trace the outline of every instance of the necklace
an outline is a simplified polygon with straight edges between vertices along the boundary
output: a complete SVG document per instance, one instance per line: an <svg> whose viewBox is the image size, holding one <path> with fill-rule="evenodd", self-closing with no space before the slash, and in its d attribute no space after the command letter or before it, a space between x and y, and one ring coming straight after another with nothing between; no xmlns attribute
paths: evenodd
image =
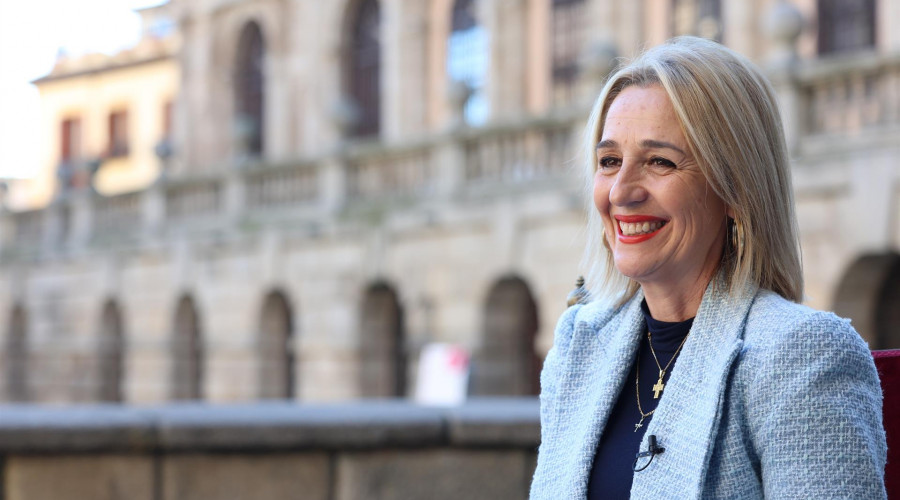
<svg viewBox="0 0 900 500"><path fill-rule="evenodd" d="M687 334L685 337L665 367L666 368L661 367L652 345L652 337L648 328L648 342L655 362L659 370L659 377L657 383L652 388L654 395L654 399L658 399L660 397L660 393L664 390L665 386L663 379L665 374L676 358L687 339Z"/></svg>
<svg viewBox="0 0 900 500"><path fill-rule="evenodd" d="M635 426L634 432L641 428L644 420L649 417L655 412L655 408L647 413L643 412L640 400L639 391L639 383L640 361L640 350L639 348L637 357L636 374L636 397L638 409L641 416L640 420Z"/></svg>

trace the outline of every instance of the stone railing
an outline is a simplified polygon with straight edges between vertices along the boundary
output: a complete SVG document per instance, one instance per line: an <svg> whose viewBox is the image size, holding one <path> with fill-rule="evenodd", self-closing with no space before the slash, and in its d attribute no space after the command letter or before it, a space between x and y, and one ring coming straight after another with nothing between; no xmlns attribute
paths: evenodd
<svg viewBox="0 0 900 500"><path fill-rule="evenodd" d="M347 163L347 195L352 201L398 196L424 196L432 193L436 190L437 174L435 164L431 160L431 147L417 147L395 151L387 151L377 154L361 155Z"/></svg>
<svg viewBox="0 0 900 500"><path fill-rule="evenodd" d="M218 178L210 178L208 179L194 179L171 183L165 187L165 213L167 221L174 221L215 215L222 210L222 180Z"/></svg>
<svg viewBox="0 0 900 500"><path fill-rule="evenodd" d="M97 196L93 205L94 214L93 233L100 234L118 233L138 228L141 224L141 192L133 192L108 197L102 196Z"/></svg>
<svg viewBox="0 0 900 500"><path fill-rule="evenodd" d="M258 168L246 173L246 206L251 209L263 209L315 203L318 198L318 171L314 165L293 165L270 168Z"/></svg>
<svg viewBox="0 0 900 500"><path fill-rule="evenodd" d="M17 246L27 247L39 245L41 241L44 231L45 211L41 210L30 211L11 214L13 228L12 233L12 243Z"/></svg>
<svg viewBox="0 0 900 500"><path fill-rule="evenodd" d="M215 227L254 217L261 211L272 210L289 211L299 217L338 213L351 206L373 202L432 200L450 197L462 191L492 186L525 185L533 181L570 175L566 167L577 154L578 146L574 141L583 128L586 113L573 113L564 117L523 120L515 124L475 129L459 128L405 144L346 144L320 157L280 165L252 164L227 168L218 173L167 177L142 191L107 197L85 190L69 192L45 210L5 215L0 236L0 251L11 248L32 251L36 248L53 253L58 247L73 248L93 242L108 242L145 233L155 236L178 231L181 224L193 230L206 226Z"/></svg>
<svg viewBox="0 0 900 500"><path fill-rule="evenodd" d="M537 127L527 129L497 130L473 138L466 143L466 180L471 183L482 183L487 182L508 184L528 182L555 174L566 173L566 169L577 155L579 145L573 140L580 131L570 123L564 122L560 123L546 122Z"/></svg>
<svg viewBox="0 0 900 500"><path fill-rule="evenodd" d="M474 400L453 409L424 407L401 401L371 401L329 406L276 402L237 406L183 404L152 408L113 406L81 406L62 408L6 405L0 408L0 479L5 500L44 498L90 498L96 500L209 499L232 498L261 500L290 498L351 500L360 499L526 499L540 439L537 399L497 399Z"/></svg>
<svg viewBox="0 0 900 500"><path fill-rule="evenodd" d="M813 152L823 147L828 148L839 147L842 142L835 139L848 139L853 140L882 131L896 132L900 127L900 55L885 56L874 54L838 58L799 65L796 69L793 81L798 98L796 107L785 111L799 114L795 118L798 127L801 151Z"/></svg>

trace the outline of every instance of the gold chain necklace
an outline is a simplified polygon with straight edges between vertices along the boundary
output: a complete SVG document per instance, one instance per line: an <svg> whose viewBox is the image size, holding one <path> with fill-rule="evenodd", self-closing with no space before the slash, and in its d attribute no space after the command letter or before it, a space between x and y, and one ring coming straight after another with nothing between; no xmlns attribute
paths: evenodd
<svg viewBox="0 0 900 500"><path fill-rule="evenodd" d="M663 379L665 374L676 358L687 339L687 334L685 337L665 367L666 368L661 367L652 345L652 338L651 333L648 328L648 342L655 362L659 370L659 377L657 382L652 389L654 393L654 399L658 399L660 397L660 393L664 390L665 386Z"/></svg>
<svg viewBox="0 0 900 500"><path fill-rule="evenodd" d="M640 348L639 348L637 357L636 374L636 397L638 409L641 416L640 420L635 426L634 432L641 428L644 420L649 417L655 412L655 408L648 413L643 412L640 400L639 391L639 383L640 361Z"/></svg>

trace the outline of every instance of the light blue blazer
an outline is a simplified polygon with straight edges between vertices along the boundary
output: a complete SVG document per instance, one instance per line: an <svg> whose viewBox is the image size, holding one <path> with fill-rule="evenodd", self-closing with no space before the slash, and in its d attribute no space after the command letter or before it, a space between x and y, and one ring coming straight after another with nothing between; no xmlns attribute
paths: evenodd
<svg viewBox="0 0 900 500"><path fill-rule="evenodd" d="M658 445L666 449L644 471L635 473L631 499L662 499L721 498L726 499L795 498L885 499L883 477L887 451L882 420L882 395L874 363L865 343L845 319L790 302L770 291L750 289L733 296L715 279L704 296L693 326L642 441L641 450L648 449L647 436L657 435ZM640 293L616 310L593 303L573 306L561 316L541 377L541 444L531 490L532 500L584 499L596 446L633 362L644 328ZM635 423L640 418L635 406ZM635 457L621 457L630 463Z"/></svg>

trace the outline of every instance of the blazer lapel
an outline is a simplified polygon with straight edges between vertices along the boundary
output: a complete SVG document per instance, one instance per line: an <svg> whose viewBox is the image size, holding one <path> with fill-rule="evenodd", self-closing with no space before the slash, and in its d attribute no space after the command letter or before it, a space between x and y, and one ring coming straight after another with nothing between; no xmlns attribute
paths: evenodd
<svg viewBox="0 0 900 500"><path fill-rule="evenodd" d="M635 474L631 492L633 498L698 498L702 495L703 482L719 425L725 393L732 365L741 349L745 321L756 292L756 287L750 287L734 295L729 294L722 280L714 279L708 287L682 352L674 367L662 398L646 431L640 448L643 452L648 449L648 437L655 434L659 446L665 448L664 453L655 456L651 465L644 470Z"/></svg>
<svg viewBox="0 0 900 500"><path fill-rule="evenodd" d="M567 441L557 449L564 450L570 462L566 468L570 473L563 491L572 492L571 498L582 498L586 496L590 470L600 436L621 389L635 355L645 323L639 306L644 296L639 292L610 319L595 312L601 310L592 306L582 315L576 317L575 330L569 357L564 369L565 377L559 393L566 394L566 408L561 408L558 439Z"/></svg>

